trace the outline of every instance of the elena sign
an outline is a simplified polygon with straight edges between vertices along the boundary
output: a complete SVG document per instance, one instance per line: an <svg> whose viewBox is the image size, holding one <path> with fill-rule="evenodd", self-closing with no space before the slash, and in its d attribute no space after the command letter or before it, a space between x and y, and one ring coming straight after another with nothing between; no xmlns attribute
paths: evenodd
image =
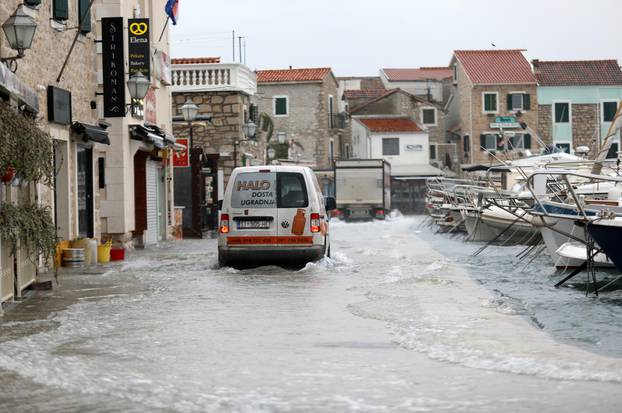
<svg viewBox="0 0 622 413"><path fill-rule="evenodd" d="M128 19L128 39L129 73L130 76L140 72L148 78L150 79L150 22L148 18L143 19Z"/></svg>
<svg viewBox="0 0 622 413"><path fill-rule="evenodd" d="M102 18L102 55L103 77L104 103L104 117L108 118L125 116L125 91L124 50L123 17L115 17L113 18Z"/></svg>

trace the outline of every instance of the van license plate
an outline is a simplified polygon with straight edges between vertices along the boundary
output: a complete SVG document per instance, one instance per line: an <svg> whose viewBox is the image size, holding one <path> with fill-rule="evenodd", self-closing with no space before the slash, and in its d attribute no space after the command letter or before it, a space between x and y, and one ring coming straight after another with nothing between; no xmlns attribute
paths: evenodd
<svg viewBox="0 0 622 413"><path fill-rule="evenodd" d="M269 229L270 225L269 221L238 221L237 224L237 228L240 229Z"/></svg>

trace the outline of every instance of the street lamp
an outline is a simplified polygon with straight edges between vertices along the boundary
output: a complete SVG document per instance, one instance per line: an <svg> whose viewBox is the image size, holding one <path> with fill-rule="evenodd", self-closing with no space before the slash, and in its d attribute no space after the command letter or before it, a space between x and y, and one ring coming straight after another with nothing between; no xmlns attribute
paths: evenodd
<svg viewBox="0 0 622 413"><path fill-rule="evenodd" d="M129 79L126 83L129 90L131 99L134 100L140 100L144 99L147 94L151 84L150 80L141 72L136 72L135 74L131 75Z"/></svg>
<svg viewBox="0 0 622 413"><path fill-rule="evenodd" d="M4 58L0 58L0 62L14 61L24 57L24 51L31 48L34 37L37 27L37 22L24 11L24 4L18 6L15 12L2 24L2 28L9 43L10 47L18 52L16 56Z"/></svg>
<svg viewBox="0 0 622 413"><path fill-rule="evenodd" d="M242 126L243 131L245 135L248 139L252 139L256 134L257 126L252 120L248 120L250 121L246 123Z"/></svg>
<svg viewBox="0 0 622 413"><path fill-rule="evenodd" d="M182 115L185 121L188 122L189 132L189 146L191 150L193 147L193 128L192 124L196 119L198 114L199 108L196 104L194 104L190 98L187 98L186 102L182 105L181 109Z"/></svg>
<svg viewBox="0 0 622 413"><path fill-rule="evenodd" d="M276 154L276 152L274 148L268 148L267 151L267 157L268 155L267 163L269 163L269 161L275 158Z"/></svg>

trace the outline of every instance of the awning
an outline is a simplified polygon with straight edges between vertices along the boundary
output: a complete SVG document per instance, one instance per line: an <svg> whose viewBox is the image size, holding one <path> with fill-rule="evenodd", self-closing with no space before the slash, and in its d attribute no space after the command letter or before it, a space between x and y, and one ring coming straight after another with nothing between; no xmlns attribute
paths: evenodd
<svg viewBox="0 0 622 413"><path fill-rule="evenodd" d="M130 139L137 140L152 144L156 147L161 149L168 145L165 142L165 135L158 135L159 129L158 127L157 129L141 125L131 125L130 128Z"/></svg>
<svg viewBox="0 0 622 413"><path fill-rule="evenodd" d="M71 128L74 133L81 136L84 142L90 141L102 144L110 145L109 135L105 127L100 126L96 125L91 125L78 122L75 122Z"/></svg>

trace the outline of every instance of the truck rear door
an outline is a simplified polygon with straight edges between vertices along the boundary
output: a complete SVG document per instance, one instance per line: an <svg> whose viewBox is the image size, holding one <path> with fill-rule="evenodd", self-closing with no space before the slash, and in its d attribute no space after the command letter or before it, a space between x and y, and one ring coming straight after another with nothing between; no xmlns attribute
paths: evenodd
<svg viewBox="0 0 622 413"><path fill-rule="evenodd" d="M296 172L278 172L277 178L278 236L279 238L278 243L282 245L310 245L314 242L310 229L310 208L309 191L306 184L304 174Z"/></svg>

